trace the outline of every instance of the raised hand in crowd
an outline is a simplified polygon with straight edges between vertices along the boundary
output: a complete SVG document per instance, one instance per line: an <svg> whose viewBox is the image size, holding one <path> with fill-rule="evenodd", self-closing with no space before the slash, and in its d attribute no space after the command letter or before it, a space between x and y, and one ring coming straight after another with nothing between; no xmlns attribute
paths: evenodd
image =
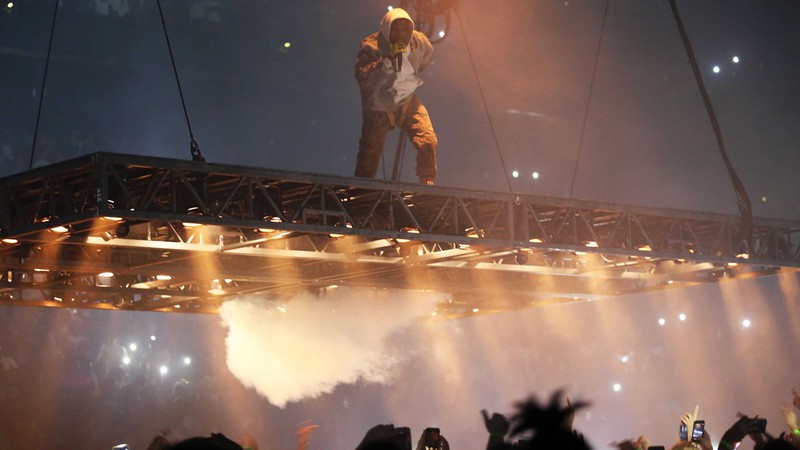
<svg viewBox="0 0 800 450"><path fill-rule="evenodd" d="M719 445L718 450L733 450L745 437L750 436L754 441L759 442L765 430L766 423L766 419L752 418L745 415L740 415L740 418L723 434Z"/></svg>
<svg viewBox="0 0 800 450"><path fill-rule="evenodd" d="M485 409L481 410L486 429L489 433L489 437L486 449L491 449L501 445L504 443L504 439L510 428L510 423L504 415L496 412L490 417Z"/></svg>
<svg viewBox="0 0 800 450"><path fill-rule="evenodd" d="M609 446L616 447L620 450L647 450L649 447L649 440L643 436L639 436L635 441L631 439L627 439L622 441L616 442L611 442Z"/></svg>

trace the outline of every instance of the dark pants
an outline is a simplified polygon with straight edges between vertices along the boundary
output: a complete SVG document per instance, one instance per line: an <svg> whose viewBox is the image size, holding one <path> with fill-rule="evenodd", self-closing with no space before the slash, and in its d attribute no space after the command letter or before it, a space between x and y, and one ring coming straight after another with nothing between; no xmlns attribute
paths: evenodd
<svg viewBox="0 0 800 450"><path fill-rule="evenodd" d="M417 151L416 166L417 177L434 179L437 173L436 158L437 138L432 126L427 110L417 97L413 96L404 107L394 112L396 125L406 132ZM389 113L362 109L363 120L355 173L356 177L374 178L382 153L385 140L388 133L393 127L392 121Z"/></svg>

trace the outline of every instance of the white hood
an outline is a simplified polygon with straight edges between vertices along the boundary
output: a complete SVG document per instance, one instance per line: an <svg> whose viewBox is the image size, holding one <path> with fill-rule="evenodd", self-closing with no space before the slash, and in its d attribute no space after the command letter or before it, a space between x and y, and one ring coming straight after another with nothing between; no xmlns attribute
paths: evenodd
<svg viewBox="0 0 800 450"><path fill-rule="evenodd" d="M380 33L388 42L390 33L391 25L394 20L401 19L405 19L410 21L412 25L412 30L414 27L414 23L410 16L404 9L400 8L394 8L387 12L383 18L380 23ZM405 43L407 46L410 42L410 41Z"/></svg>

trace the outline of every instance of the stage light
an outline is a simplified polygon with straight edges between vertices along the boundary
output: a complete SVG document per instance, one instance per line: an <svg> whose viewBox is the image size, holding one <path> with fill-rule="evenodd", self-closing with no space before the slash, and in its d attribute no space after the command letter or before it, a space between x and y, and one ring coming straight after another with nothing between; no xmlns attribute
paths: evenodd
<svg viewBox="0 0 800 450"><path fill-rule="evenodd" d="M127 222L123 222L118 225L116 229L116 233L117 237L119 237L124 238L128 236L130 232L130 226Z"/></svg>
<svg viewBox="0 0 800 450"><path fill-rule="evenodd" d="M520 173L516 170L512 171L512 177L517 178L518 178L519 174Z"/></svg>
<svg viewBox="0 0 800 450"><path fill-rule="evenodd" d="M289 49L291 47L291 43L287 41L288 42L284 42L283 46L285 49Z"/></svg>
<svg viewBox="0 0 800 450"><path fill-rule="evenodd" d="M202 216L203 214L202 210L198 207L194 206L196 207L191 207L187 209L187 214L192 215L198 216ZM192 222L184 222L182 223L184 228L196 228L201 226L203 224Z"/></svg>
<svg viewBox="0 0 800 450"><path fill-rule="evenodd" d="M130 357L126 356L125 355L122 359L123 366L124 365L128 365L132 362L131 361Z"/></svg>
<svg viewBox="0 0 800 450"><path fill-rule="evenodd" d="M532 174L532 178L536 180L538 180L540 176L540 174L536 171L535 170Z"/></svg>
<svg viewBox="0 0 800 450"><path fill-rule="evenodd" d="M412 234L418 234L420 233L419 229L412 227L404 227L399 230L402 232ZM410 239L404 238L397 238L395 239L397 243L406 243L410 242Z"/></svg>
<svg viewBox="0 0 800 450"><path fill-rule="evenodd" d="M734 63L739 63L740 61L739 57L737 56L733 56L732 61Z"/></svg>
<svg viewBox="0 0 800 450"><path fill-rule="evenodd" d="M138 345L135 343L130 343L128 347L129 349L130 350L134 352L138 349Z"/></svg>
<svg viewBox="0 0 800 450"><path fill-rule="evenodd" d="M472 311L474 313L478 313L480 311L479 308L473 308Z"/></svg>
<svg viewBox="0 0 800 450"><path fill-rule="evenodd" d="M187 356L183 358L183 361L184 365L188 365L187 366L191 364L191 358Z"/></svg>
<svg viewBox="0 0 800 450"><path fill-rule="evenodd" d="M464 230L466 236L470 238L480 238L484 237L484 230L473 228L475 227L469 227Z"/></svg>
<svg viewBox="0 0 800 450"><path fill-rule="evenodd" d="M60 225L50 228L49 230L55 233L62 234L64 234L68 232L69 230L66 226L62 226Z"/></svg>
<svg viewBox="0 0 800 450"><path fill-rule="evenodd" d="M439 33L439 37L442 38L444 38L445 34L445 31L440 31Z"/></svg>
<svg viewBox="0 0 800 450"><path fill-rule="evenodd" d="M156 336L152 335L150 337L151 342L152 341L156 341Z"/></svg>
<svg viewBox="0 0 800 450"><path fill-rule="evenodd" d="M344 234L338 233L330 233L329 236L331 238L336 239L344 237ZM345 226L345 228L351 229L353 228L352 224L348 223Z"/></svg>
<svg viewBox="0 0 800 450"><path fill-rule="evenodd" d="M716 73L720 73L720 67L718 66L714 66L713 68L713 72Z"/></svg>
<svg viewBox="0 0 800 450"><path fill-rule="evenodd" d="M621 384L617 383L614 383L612 387L615 393L621 391L622 387Z"/></svg>
<svg viewBox="0 0 800 450"><path fill-rule="evenodd" d="M159 373L163 376L167 374L168 372L169 371L167 366L160 366L159 371Z"/></svg>
<svg viewBox="0 0 800 450"><path fill-rule="evenodd" d="M684 313L680 313L678 317L680 321L685 321L686 319L686 315Z"/></svg>
<svg viewBox="0 0 800 450"><path fill-rule="evenodd" d="M209 293L213 295L223 295L225 294L224 287L222 283L219 279L215 279L211 281L211 286L207 293Z"/></svg>
<svg viewBox="0 0 800 450"><path fill-rule="evenodd" d="M751 321L748 319L744 319L742 322L743 327L748 328L751 326Z"/></svg>

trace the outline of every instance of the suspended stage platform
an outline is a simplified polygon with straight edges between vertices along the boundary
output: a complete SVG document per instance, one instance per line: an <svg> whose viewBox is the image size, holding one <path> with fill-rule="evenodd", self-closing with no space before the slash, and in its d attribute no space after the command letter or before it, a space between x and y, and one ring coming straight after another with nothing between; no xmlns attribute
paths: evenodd
<svg viewBox="0 0 800 450"><path fill-rule="evenodd" d="M338 287L429 290L451 294L435 311L442 317L454 317L696 285L800 269L799 222L755 218L748 234L737 216L640 207L521 194L482 191L302 173L124 154L96 153L0 179L0 305L17 305L178 312L214 312L226 299L247 294L260 294L266 301L287 298L303 290L322 295Z"/></svg>

